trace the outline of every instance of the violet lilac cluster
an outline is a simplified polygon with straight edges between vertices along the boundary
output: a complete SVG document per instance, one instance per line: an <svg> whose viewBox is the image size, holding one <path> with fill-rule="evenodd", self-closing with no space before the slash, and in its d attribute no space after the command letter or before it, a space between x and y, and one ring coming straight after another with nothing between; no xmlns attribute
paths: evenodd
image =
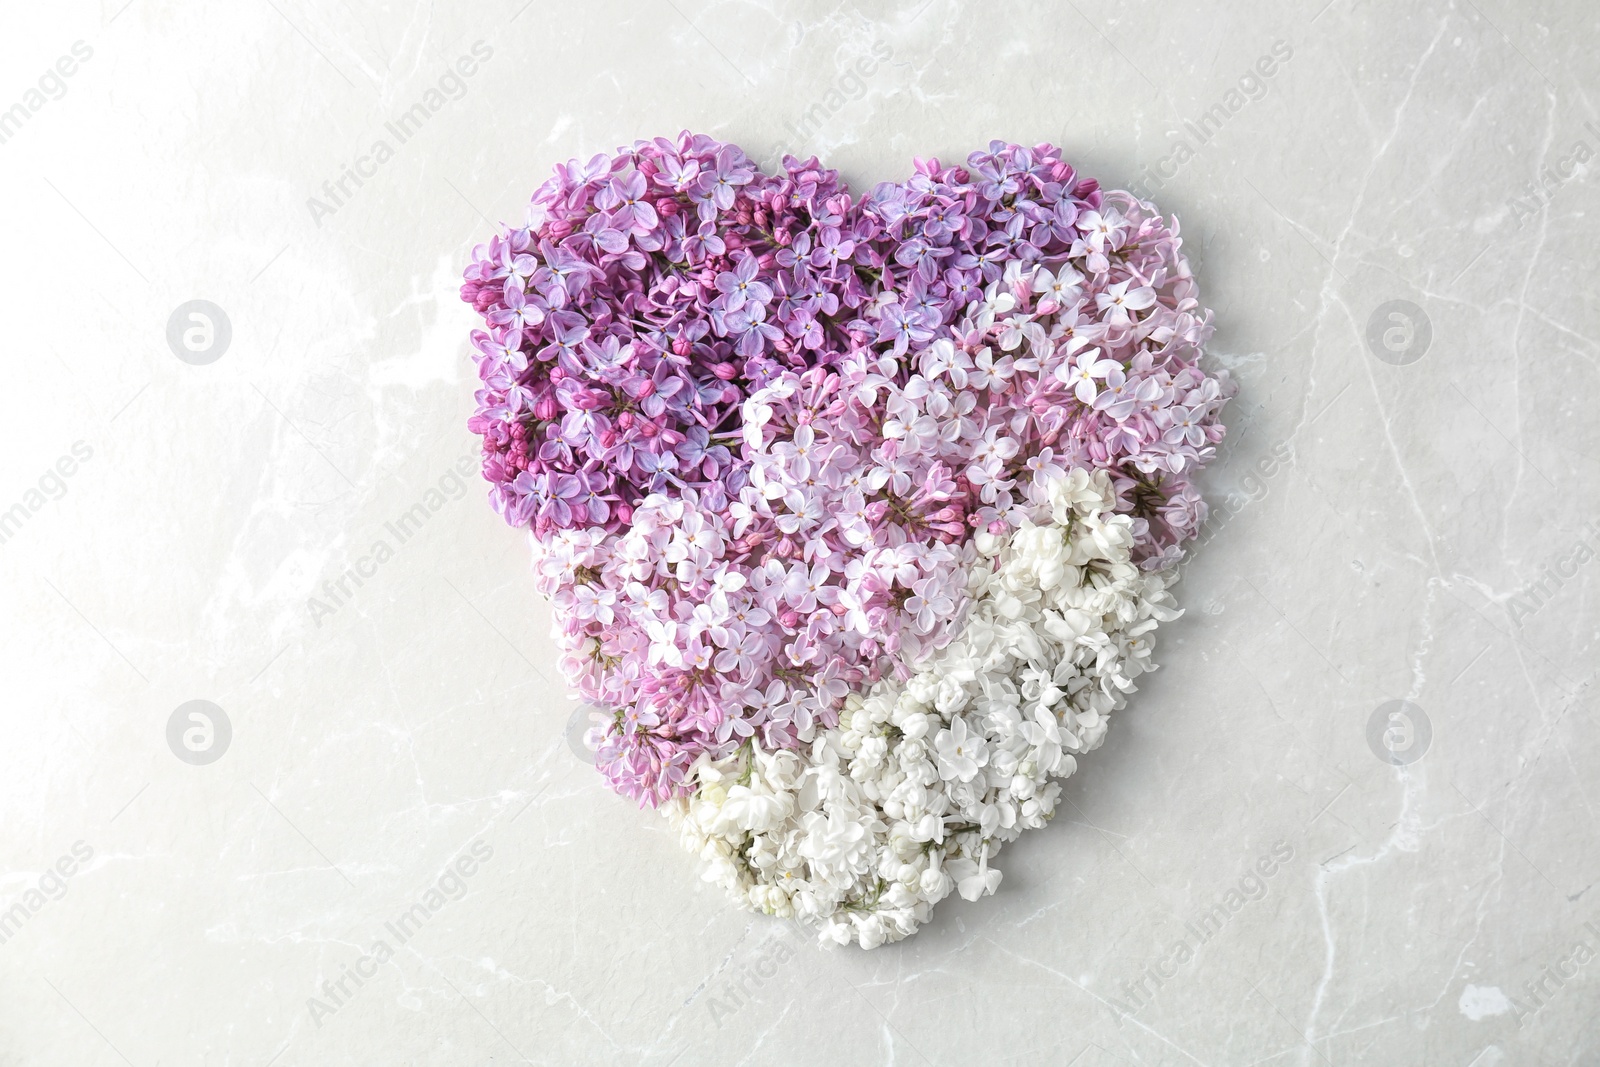
<svg viewBox="0 0 1600 1067"><path fill-rule="evenodd" d="M562 166L534 195L527 227L506 231L478 248L465 273L462 297L484 316L485 328L472 334L482 386L469 427L482 436L493 505L510 522L542 534L590 525L622 530L645 495L691 489L724 500L743 484L738 462L728 449L749 376L800 365L851 345L841 321L868 299L867 282L880 270L874 221L850 214L851 201L834 172L789 160L781 177L764 174L735 146L687 133Z"/></svg>

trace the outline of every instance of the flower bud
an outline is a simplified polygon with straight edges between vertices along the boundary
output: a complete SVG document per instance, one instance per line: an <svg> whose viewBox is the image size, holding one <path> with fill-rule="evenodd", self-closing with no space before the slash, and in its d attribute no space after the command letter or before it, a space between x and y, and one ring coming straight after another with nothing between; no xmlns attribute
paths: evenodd
<svg viewBox="0 0 1600 1067"><path fill-rule="evenodd" d="M949 876L939 869L935 868L929 868L922 873L919 880L919 886L925 898L932 900L938 900L948 895L953 883Z"/></svg>

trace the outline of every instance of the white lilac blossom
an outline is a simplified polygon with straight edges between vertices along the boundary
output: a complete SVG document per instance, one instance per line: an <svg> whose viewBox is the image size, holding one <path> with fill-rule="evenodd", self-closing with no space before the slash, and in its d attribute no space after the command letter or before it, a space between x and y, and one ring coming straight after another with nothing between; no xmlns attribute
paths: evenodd
<svg viewBox="0 0 1600 1067"><path fill-rule="evenodd" d="M933 906L953 891L972 901L997 889L1002 877L995 861L1002 845L1052 819L1063 779L1076 769L1078 758L1102 744L1110 714L1123 708L1138 676L1150 670L1154 629L1177 616L1164 573L1141 570L1130 559L1134 542L1131 519L1114 513L1110 476L1079 469L1048 482L1042 503L1005 535L981 533L964 549L963 566L970 605L964 630L903 682L890 678L847 696L838 723L798 750L770 750L751 739L723 760L702 755L693 768L695 792L664 807L687 847L705 861L705 876L749 908L814 924L824 942L872 947L907 937L930 918Z"/></svg>

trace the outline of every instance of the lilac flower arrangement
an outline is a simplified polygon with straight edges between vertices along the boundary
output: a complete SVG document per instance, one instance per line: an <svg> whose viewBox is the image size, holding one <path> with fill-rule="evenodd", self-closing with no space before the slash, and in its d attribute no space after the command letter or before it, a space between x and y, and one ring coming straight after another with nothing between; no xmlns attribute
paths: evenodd
<svg viewBox="0 0 1600 1067"><path fill-rule="evenodd" d="M564 165L534 194L527 227L506 230L475 250L461 294L484 319L472 336L482 386L469 427L480 436L493 507L511 524L532 531L540 590L554 600L563 670L580 697L611 714L596 736L600 771L621 794L684 814L730 766L747 781L762 757L824 752L865 694L916 683L938 664L970 654L972 612L1011 611L985 598L986 575L1012 558L1055 558L1025 530L1095 544L1037 572L1048 589L1070 571L1077 588L1098 588L1115 571L1124 597L1100 606L1156 624L1164 615L1163 584L1206 515L1193 479L1224 435L1218 416L1233 389L1225 374L1200 367L1211 328L1173 223L1148 203L1081 177L1052 147L993 143L958 166L918 160L913 177L854 200L834 171L786 156L779 174L764 174L737 147L686 132ZM1106 649L1146 633L1121 616L1079 620L1070 607L1034 620L1055 636L1053 672L1084 642ZM727 884L769 911L771 885L739 875ZM1053 759L1031 761L1041 781L1063 772L1058 740ZM957 748L970 742L959 717L941 735ZM1131 689L1122 661L1090 657ZM701 851L716 836L711 821L691 833ZM852 904L848 885L819 921ZM1063 485L1084 496L1063 510Z"/></svg>
<svg viewBox="0 0 1600 1067"><path fill-rule="evenodd" d="M717 500L733 499L744 484L740 465L730 450L750 374L806 365L812 353L841 351L853 342L844 327L850 313L867 299L862 279L884 268L872 246L873 224L839 230L851 203L834 172L793 165L781 179L762 174L737 147L686 133L675 142L661 139L564 167L534 195L527 226L497 236L476 251L461 293L484 317L485 328L472 334L484 386L470 427L484 438L485 474L494 487L492 503L508 521L543 536L567 528L626 529L638 504L649 494L693 491ZM811 251L812 232L832 242Z"/></svg>

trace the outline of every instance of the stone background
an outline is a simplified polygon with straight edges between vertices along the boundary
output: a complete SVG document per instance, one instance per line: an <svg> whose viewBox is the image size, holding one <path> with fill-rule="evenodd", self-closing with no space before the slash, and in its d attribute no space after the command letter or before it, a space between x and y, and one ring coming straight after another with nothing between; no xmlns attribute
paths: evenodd
<svg viewBox="0 0 1600 1067"><path fill-rule="evenodd" d="M0 864L0 1065L697 1064L1592 1064L1600 1062L1600 784L1593 678L1600 661L1600 481L1595 286L1598 8L1578 0L1022 3L969 0L598 3L65 0L0 15L0 181L5 204L0 581L5 678ZM916 154L954 159L994 138L1062 143L1083 172L1144 191L1178 216L1218 325L1213 355L1240 380L1226 450L1206 479L1216 514L1178 592L1189 613L1165 631L1162 665L1069 786L1058 823L1006 849L996 898L948 902L919 937L875 952L817 950L788 925L731 910L657 820L611 795L568 746L568 705L521 539L491 514L472 468L470 312L454 295L465 257L559 162L686 126L738 142L769 165L785 150L819 155L860 189L907 174ZM380 966L365 954L460 854L475 857L450 898ZM476 71L403 143L388 128L477 47ZM168 742L173 717L228 726L187 763ZM322 191L382 139L394 152L335 205ZM382 541L393 551L335 605L323 590ZM420 502L429 518L402 542L386 526ZM1221 902L1227 919L1203 942L1187 927ZM332 1015L307 1003L355 969ZM1405 764L1368 742L1388 728Z"/></svg>

